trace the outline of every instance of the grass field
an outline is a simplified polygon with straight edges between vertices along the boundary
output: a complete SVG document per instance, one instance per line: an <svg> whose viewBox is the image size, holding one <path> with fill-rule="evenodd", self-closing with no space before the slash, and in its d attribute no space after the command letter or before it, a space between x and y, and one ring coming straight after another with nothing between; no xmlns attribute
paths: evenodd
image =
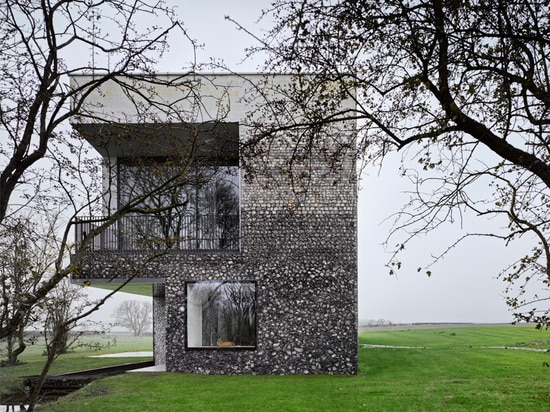
<svg viewBox="0 0 550 412"><path fill-rule="evenodd" d="M82 344L72 349L66 354L59 356L52 366L50 373L52 374L83 370L129 362L148 360L147 358L97 358L91 356L112 353L142 351L152 351L152 336L139 337L125 336L112 336L100 335L96 336L83 337L81 340L83 344L100 344L103 348L99 350L92 350ZM37 343L28 347L19 358L22 364L14 367L0 367L0 397L11 389L21 384L17 378L26 376L39 374L45 361L44 353L45 347L43 343ZM0 349L0 354L4 353Z"/></svg>
<svg viewBox="0 0 550 412"><path fill-rule="evenodd" d="M396 331L374 330L361 333L359 354L360 368L358 376L324 375L296 376L210 376L167 373L126 374L98 381L54 404L44 406L39 410L54 412L109 410L114 411L312 411L550 411L550 331L538 331L531 327L507 326L482 327L478 326L402 330ZM402 346L407 348L375 347L371 345Z"/></svg>

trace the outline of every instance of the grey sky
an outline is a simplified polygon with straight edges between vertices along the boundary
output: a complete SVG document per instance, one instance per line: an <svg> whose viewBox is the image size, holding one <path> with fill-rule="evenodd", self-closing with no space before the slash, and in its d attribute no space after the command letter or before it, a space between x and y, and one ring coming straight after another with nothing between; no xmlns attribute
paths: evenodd
<svg viewBox="0 0 550 412"><path fill-rule="evenodd" d="M390 276L385 265L389 256L382 245L391 227L391 221L384 221L389 215L398 211L408 198L402 191L410 190L405 180L397 175L397 162L387 162L379 175L379 169L368 170L361 183L358 212L359 216L359 320L384 319L397 322L506 322L512 319L502 296L505 284L494 278L509 260L511 251L504 248L500 241L485 239L473 239L453 250L443 261L432 268L433 275L429 278L422 272L418 273L416 268L429 262L431 254L441 252L443 248L468 230L483 225L498 225L498 222L485 222L480 219L468 220L463 228L457 224L412 243L403 257L404 269L396 276ZM248 72L257 70L261 59L239 64L243 56L243 49L254 41L223 17L229 15L255 33L260 33L264 27L255 24L262 8L268 5L269 1L237 1L207 0L200 2L181 2L182 17L192 36L205 44L205 49L198 54L199 60L206 61L211 57L223 58L234 70Z"/></svg>

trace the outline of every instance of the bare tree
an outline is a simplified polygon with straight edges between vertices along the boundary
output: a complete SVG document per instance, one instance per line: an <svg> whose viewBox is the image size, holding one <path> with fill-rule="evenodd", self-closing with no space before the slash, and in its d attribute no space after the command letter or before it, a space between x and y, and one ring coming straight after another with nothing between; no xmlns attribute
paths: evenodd
<svg viewBox="0 0 550 412"><path fill-rule="evenodd" d="M413 238L462 219L465 214L501 219L502 231L470 233L456 243L472 236L487 236L501 239L507 246L523 238L533 243L532 251L517 261L510 263L501 275L509 284L507 300L517 319L536 322L541 326L549 326L550 259L548 198L550 194L550 85L550 6L543 0L448 2L437 0L338 1L304 0L277 0L264 17L275 20L275 26L251 53L259 51L269 53L267 70L299 73L293 86L284 90L287 100L267 103L262 114L263 125L257 125L257 134L248 144L250 152L257 156L268 153L270 139L280 130L294 132L292 143L299 142L307 150L298 150L294 158L308 157L307 148L322 145L321 132L335 121L353 120L358 122L358 154L366 164L376 164L392 151L401 151L403 158L400 173L413 181L412 198L399 215L392 237L401 234L389 265L392 274L403 265L399 254ZM338 165L339 152L355 148L333 146L324 151ZM341 99L356 99L356 110L338 110ZM304 108L305 118L292 118L297 108ZM435 262L453 248L454 244L435 257ZM429 263L424 269L429 276L431 272Z"/></svg>
<svg viewBox="0 0 550 412"><path fill-rule="evenodd" d="M152 305L146 302L133 300L125 300L118 305L114 313L114 317L117 323L118 324L132 331L135 336L140 336L152 325Z"/></svg>
<svg viewBox="0 0 550 412"><path fill-rule="evenodd" d="M20 302L26 296L33 293L41 280L41 274L36 271L40 267L36 264L42 261L41 253L33 237L33 232L29 227L29 222L21 219L3 226L0 235L3 241L0 247L0 291L1 295L0 306L0 321L3 326L9 324ZM25 334L26 330L37 318L35 311L29 311L21 319L14 332L6 337L6 354L7 360L2 362L2 366L7 365L12 366L18 364L18 357L26 348L28 339Z"/></svg>
<svg viewBox="0 0 550 412"><path fill-rule="evenodd" d="M176 190L184 178L193 153L185 152L173 155L184 166L175 170L155 187L128 199L76 243L71 240L74 217L85 214L91 215L104 207L104 200L113 197L112 188L101 186L101 168L115 170L115 165L102 163L88 142L76 131L71 131L71 125L83 122L111 124L113 118L96 107L91 109L83 103L94 93L101 94L106 83L117 84L133 105L136 122L182 121L188 113L173 107L176 103L159 98L157 91L166 87L185 90L181 98L195 101L194 90L197 80L192 74L196 68L194 62L195 42L189 38L173 10L162 1L137 0L23 2L8 0L0 6L0 67L3 74L0 82L0 229L4 234L22 215L29 218L27 239L48 239L49 251L41 262L33 262L27 273L38 274L32 290L18 293L17 304L10 307L9 317L3 317L0 326L0 339L15 337L31 313L51 298L55 287L79 270L83 252L89 247L96 235L105 231L127 213L156 213L145 201L150 197ZM70 327L103 304L104 299L61 321L49 337L48 355L40 379L31 396L29 410L33 410L42 383ZM169 39L175 39L179 45L187 44L190 60L182 69L183 75L174 77L153 76L158 61L167 50ZM142 266L137 265L120 274L129 280L140 273ZM78 73L89 73L84 82L70 82L68 78ZM177 204L163 204L159 209L168 210ZM166 251L157 250L148 258L152 259ZM155 134L149 133L144 139L155 140Z"/></svg>
<svg viewBox="0 0 550 412"><path fill-rule="evenodd" d="M56 355L65 354L81 334L75 333L73 339L69 334L76 326L76 321L73 321L82 311L90 307L94 306L94 302L88 302L85 297L83 286L71 284L70 280L66 279L57 285L39 307L43 315L42 320L47 351L52 350L52 341L57 339L55 351Z"/></svg>
<svg viewBox="0 0 550 412"><path fill-rule="evenodd" d="M9 216L35 209L35 204L52 205L51 201L71 208L65 212L67 220L84 208L98 207L100 194L85 176L89 170L97 172L99 165L90 153L90 149L82 139L70 134L69 120L84 116L82 104L87 97L108 81L116 82L129 93L135 92L142 101L142 107L155 105L155 95L147 86L191 86L185 76L168 81L140 76L140 91L136 90L135 72L151 73L158 58L166 49L169 35L178 35L188 39L173 11L162 2L111 0L99 2L78 1L70 2L61 1L36 3L8 1L0 9L0 66L4 75L0 81L0 134L2 141L0 153L0 225ZM13 333L26 313L75 268L66 264L68 225L64 228L57 228L59 236L58 255L53 263L54 273L20 304L10 323L1 325L0 338ZM68 75L86 71L96 74L84 84L69 86ZM91 61L79 61L76 51L90 50ZM169 111L170 104L160 102L158 110ZM73 262L78 263L79 253L76 249ZM193 55L194 43L189 39L189 46Z"/></svg>

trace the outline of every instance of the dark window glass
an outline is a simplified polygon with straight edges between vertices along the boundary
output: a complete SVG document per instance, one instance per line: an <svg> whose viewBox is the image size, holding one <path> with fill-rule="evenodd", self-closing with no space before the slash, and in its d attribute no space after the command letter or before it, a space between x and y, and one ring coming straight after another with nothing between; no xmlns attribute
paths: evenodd
<svg viewBox="0 0 550 412"><path fill-rule="evenodd" d="M135 203L132 209L137 211L125 216L120 223L120 242L123 249L154 249L171 248L175 249L230 250L237 250L239 246L239 171L237 166L211 166L189 171L166 160L146 159L141 161L125 162L119 163L119 205L123 207L129 203Z"/></svg>

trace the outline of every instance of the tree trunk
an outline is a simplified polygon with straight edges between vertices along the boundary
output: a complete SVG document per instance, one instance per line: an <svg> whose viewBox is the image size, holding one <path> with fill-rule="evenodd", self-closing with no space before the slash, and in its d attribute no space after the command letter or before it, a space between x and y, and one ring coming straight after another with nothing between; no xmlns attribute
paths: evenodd
<svg viewBox="0 0 550 412"><path fill-rule="evenodd" d="M9 335L7 339L7 365L13 366L17 365L18 361L18 356L26 349L26 345L24 341L23 331L20 329L16 335L17 336ZM17 339L17 346L15 349L15 339Z"/></svg>

